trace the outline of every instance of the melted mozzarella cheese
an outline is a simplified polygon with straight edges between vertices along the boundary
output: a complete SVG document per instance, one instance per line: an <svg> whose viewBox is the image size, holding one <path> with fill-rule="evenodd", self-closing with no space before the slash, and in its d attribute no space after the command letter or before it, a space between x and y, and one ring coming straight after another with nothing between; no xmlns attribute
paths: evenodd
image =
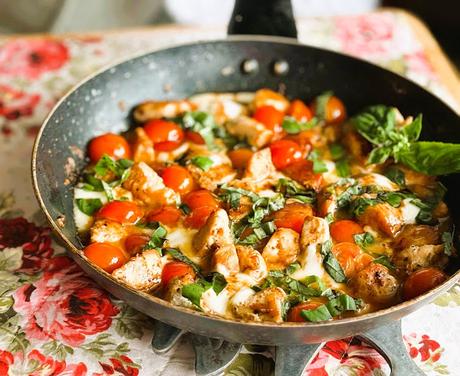
<svg viewBox="0 0 460 376"><path fill-rule="evenodd" d="M324 273L324 268L322 264L322 258L317 248L317 244L312 244L308 246L302 259L298 259L302 266L300 269L295 272L292 276L294 278L300 280L308 276L315 275L319 277L323 277Z"/></svg>
<svg viewBox="0 0 460 376"><path fill-rule="evenodd" d="M406 224L412 224L416 223L416 218L420 211L420 208L413 204L412 203L410 198L407 198L402 201L400 208L401 213L403 221Z"/></svg>
<svg viewBox="0 0 460 376"><path fill-rule="evenodd" d="M93 221L92 217L87 215L79 210L76 204L76 199L100 199L103 204L107 203L107 198L105 192L89 191L85 190L81 188L76 187L74 190L74 204L73 211L75 224L78 232L84 232L88 230L91 226Z"/></svg>
<svg viewBox="0 0 460 376"><path fill-rule="evenodd" d="M203 293L200 301L200 305L204 312L211 314L215 314L223 316L227 315L226 314L230 295L228 290L224 289L217 295L214 289L210 288Z"/></svg>
<svg viewBox="0 0 460 376"><path fill-rule="evenodd" d="M173 248L177 248L188 257L195 262L199 261L194 254L193 247L193 238L197 231L197 230L178 227L179 228L169 229L166 238L169 247Z"/></svg>
<svg viewBox="0 0 460 376"><path fill-rule="evenodd" d="M254 290L248 287L244 287L234 294L230 301L232 305L244 305L249 299L249 298L255 294Z"/></svg>

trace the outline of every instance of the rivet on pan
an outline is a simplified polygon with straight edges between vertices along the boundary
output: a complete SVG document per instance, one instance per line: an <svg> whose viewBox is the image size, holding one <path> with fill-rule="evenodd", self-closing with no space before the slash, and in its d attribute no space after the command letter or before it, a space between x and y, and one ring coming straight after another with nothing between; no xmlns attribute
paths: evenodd
<svg viewBox="0 0 460 376"><path fill-rule="evenodd" d="M259 69L259 64L257 60L255 59L247 59L242 62L241 68L243 73L246 74L251 74L256 73Z"/></svg>
<svg viewBox="0 0 460 376"><path fill-rule="evenodd" d="M283 60L277 60L279 61L275 61L273 65L273 73L276 75L280 76L285 75L288 73L289 69L289 65L287 61Z"/></svg>

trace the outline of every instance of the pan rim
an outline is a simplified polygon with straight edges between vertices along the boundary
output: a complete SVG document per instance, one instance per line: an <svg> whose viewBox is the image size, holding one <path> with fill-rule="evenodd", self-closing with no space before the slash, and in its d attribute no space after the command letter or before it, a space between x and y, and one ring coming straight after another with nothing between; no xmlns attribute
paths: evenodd
<svg viewBox="0 0 460 376"><path fill-rule="evenodd" d="M346 318L320 323L301 323L285 322L281 323L263 322L254 322L208 315L188 308L178 306L159 298L141 291L136 290L119 282L108 273L96 267L84 258L79 249L65 236L57 222L53 219L44 202L39 187L37 169L38 150L43 133L58 108L78 89L97 76L117 66L132 60L138 59L156 52L165 51L182 47L192 47L197 45L232 42L271 42L296 46L310 48L334 54L366 64L392 74L418 87L428 94L435 97L454 113L457 113L454 109L435 94L430 92L418 84L397 73L388 70L369 61L323 48L302 44L291 38L256 35L238 35L230 36L225 39L216 39L171 45L165 48L146 50L118 60L102 67L86 77L69 89L56 103L43 122L34 142L32 150L31 165L32 184L34 193L40 207L52 229L65 244L65 249L83 261L87 266L107 280L120 286L143 299L184 314L191 315L204 319L215 321L223 325L242 325L260 328L290 329L327 327L331 328L358 322L368 322L408 307L412 307L418 303L427 304L440 294L455 285L460 279L460 269L453 274L442 284L424 294L412 299L384 309L354 317Z"/></svg>

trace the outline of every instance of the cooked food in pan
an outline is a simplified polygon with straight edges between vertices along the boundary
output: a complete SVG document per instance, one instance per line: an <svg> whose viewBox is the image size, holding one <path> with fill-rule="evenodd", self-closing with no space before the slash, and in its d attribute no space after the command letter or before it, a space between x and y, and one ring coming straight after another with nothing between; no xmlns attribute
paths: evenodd
<svg viewBox="0 0 460 376"><path fill-rule="evenodd" d="M156 295L174 304L222 317L252 321L323 321L367 313L413 298L442 283L447 278L443 270L455 252L449 210L443 200L445 189L435 176L460 171L459 145L418 141L422 126L422 116L404 116L395 108L379 105L371 106L349 117L341 100L329 92L318 96L308 105L299 99L291 100L266 88L253 93L205 93L181 100L141 103L133 109L134 126L125 135L106 134L93 138L88 146L89 163L75 189L75 223L88 244L82 251L88 260L131 288Z"/></svg>

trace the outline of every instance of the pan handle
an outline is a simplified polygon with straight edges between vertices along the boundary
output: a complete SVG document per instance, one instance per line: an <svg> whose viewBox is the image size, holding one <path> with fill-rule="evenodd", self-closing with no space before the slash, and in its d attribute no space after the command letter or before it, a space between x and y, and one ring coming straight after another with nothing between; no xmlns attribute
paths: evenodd
<svg viewBox="0 0 460 376"><path fill-rule="evenodd" d="M291 0L236 0L233 12L228 27L228 35L244 34L280 36L286 37L297 38L297 31L292 8Z"/></svg>

